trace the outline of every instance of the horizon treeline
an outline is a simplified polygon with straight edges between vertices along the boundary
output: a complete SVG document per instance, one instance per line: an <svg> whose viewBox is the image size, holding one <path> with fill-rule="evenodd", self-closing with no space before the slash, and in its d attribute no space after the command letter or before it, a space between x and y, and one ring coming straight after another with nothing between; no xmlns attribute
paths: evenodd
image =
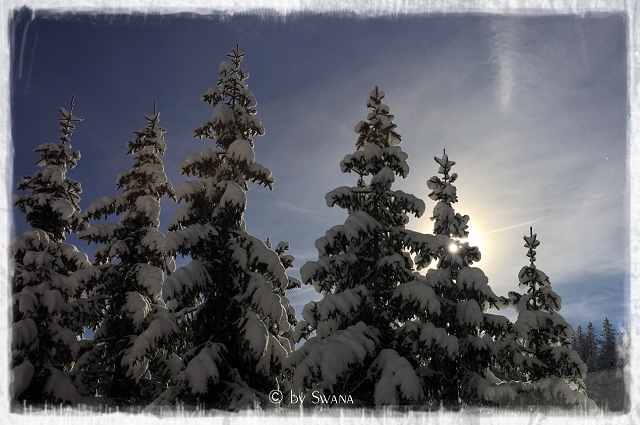
<svg viewBox="0 0 640 425"><path fill-rule="evenodd" d="M495 295L483 270L473 265L482 258L478 248L467 243L469 216L455 211L457 174L445 149L435 157L434 176L427 181L434 232L425 234L406 228L410 215L419 218L428 210L422 198L391 188L397 179L409 177L409 165L383 91L375 86L366 101L367 117L355 125L355 149L340 162L341 171L354 177L353 186L341 186L326 194L327 206L347 210L347 220L330 228L315 243L319 258L301 267L301 281L286 274L294 263L287 241L273 245L248 234L244 217L250 183L273 189L272 172L257 161L253 145L265 130L256 115L257 102L247 84L248 71L240 66L245 55L237 45L220 65L217 82L199 98L210 107L210 118L194 130L194 138L210 140L211 147L185 157L179 171L189 179L174 187L166 176L162 159L166 146L156 104L124 147L133 164L118 175L114 194L103 194L82 212L79 206L81 184L68 176L82 156L70 146L74 128L83 119L74 114L74 102L61 110L59 142L37 145L38 171L19 180L13 200L31 228L12 239L12 323L10 397L15 403L32 405L59 404L113 408L142 407L149 410L187 406L228 411L263 409L406 406L421 410L477 407L537 410L550 408L599 409L585 384L587 371L620 370L619 339L606 318L601 341L596 340L592 326L575 331L559 312L562 298L553 290L548 276L534 264L540 240L531 227L524 237L523 265L517 277L519 286L505 296ZM287 296L289 290L311 284L323 297L304 306L300 323ZM175 215L161 230L160 201L165 198L180 204ZM92 258L64 240L72 234L96 247ZM516 321L489 311L515 309ZM183 267L176 267L177 254L189 260ZM83 337L87 329L94 332L92 340Z"/></svg>

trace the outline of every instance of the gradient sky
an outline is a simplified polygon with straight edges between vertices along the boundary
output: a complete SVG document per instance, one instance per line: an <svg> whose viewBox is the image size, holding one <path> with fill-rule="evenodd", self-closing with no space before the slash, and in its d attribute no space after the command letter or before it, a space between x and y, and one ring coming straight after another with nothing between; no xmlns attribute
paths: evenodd
<svg viewBox="0 0 640 425"><path fill-rule="evenodd" d="M255 139L257 161L272 170L276 182L273 190L250 186L246 216L247 230L257 238L289 241L297 263L290 274L299 278L299 267L318 256L313 243L331 227L345 222L346 211L326 206L324 195L336 187L356 184L356 175L340 173L339 162L354 150L357 137L352 128L368 114L365 102L376 84L384 91L412 171L406 180L399 178L394 186L424 199L428 211L421 219L412 219L408 227L428 233L432 232L431 212L436 203L428 198L426 182L439 169L432 157L446 150L459 176L457 212L470 215L471 239L479 242L483 259L478 263L498 296L517 289L517 273L528 261L522 238L532 226L540 241L536 265L548 275L555 291L562 297L562 314L575 328L592 320L598 329L606 315L618 330L628 322L629 235L628 220L626 20L621 14L521 16L507 15L435 15L367 19L343 15L255 15L212 17L141 15L55 15L22 11L12 23L11 78L12 135L14 152L13 193L16 179L36 171L36 145L57 140L59 106L67 108L72 95L76 96L74 114L84 117L70 141L83 157L68 175L82 183L82 209L101 196L116 194L115 177L133 164L124 146L145 123L143 114L151 114L156 99L168 149L163 159L168 177L175 186L186 178L179 174L179 163L189 154L213 146L211 141L193 140L193 129L210 118L211 108L198 97L217 82L219 64L236 44L247 54L242 66L250 71L248 83L258 102L258 115L267 133ZM289 295L300 317L304 303L319 296L310 285ZM161 231L177 209L173 201L163 201ZM14 233L26 230L22 213L14 209ZM96 245L76 244L90 256Z"/></svg>

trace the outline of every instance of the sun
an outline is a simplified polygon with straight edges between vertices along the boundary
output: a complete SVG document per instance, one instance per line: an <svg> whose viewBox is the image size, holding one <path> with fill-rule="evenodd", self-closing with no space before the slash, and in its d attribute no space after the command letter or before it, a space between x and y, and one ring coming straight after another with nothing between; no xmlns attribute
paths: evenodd
<svg viewBox="0 0 640 425"><path fill-rule="evenodd" d="M460 239L461 242L468 242L470 246L477 246L481 253L482 251L482 238L480 234L476 228L472 226L468 226L467 231L469 232L469 236L463 239Z"/></svg>
<svg viewBox="0 0 640 425"><path fill-rule="evenodd" d="M462 238L457 240L461 243L467 242L471 246L476 246L482 253L482 240L479 233L473 226L469 225L467 231L468 229L468 238ZM459 248L456 243L452 243L446 248L449 252L454 254L458 252Z"/></svg>
<svg viewBox="0 0 640 425"><path fill-rule="evenodd" d="M459 239L460 242L467 242L471 246L477 246L479 250L482 254L483 248L483 243L481 235L473 225L468 225L468 237L463 239Z"/></svg>

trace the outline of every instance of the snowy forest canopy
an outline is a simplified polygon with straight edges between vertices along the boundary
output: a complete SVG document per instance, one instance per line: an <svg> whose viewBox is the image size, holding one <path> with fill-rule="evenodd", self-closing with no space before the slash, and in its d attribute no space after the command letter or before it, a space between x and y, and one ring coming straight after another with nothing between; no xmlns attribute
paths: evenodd
<svg viewBox="0 0 640 425"><path fill-rule="evenodd" d="M598 409L585 382L588 371L620 369L616 336L610 324L603 326L602 341L595 343L593 327L584 335L560 315L561 298L552 288L549 277L536 266L536 250L541 242L531 228L524 236L523 263L516 287L503 297L494 293L484 272L476 266L482 252L467 241L470 217L455 211L457 173L446 151L435 152L434 176L426 182L430 206L417 196L392 188L397 179L410 179L406 154L383 91L375 86L366 102L367 116L355 125L355 151L346 155L339 167L353 179L353 185L335 188L325 196L327 206L347 210L347 220L330 228L314 243L319 257L300 268L301 281L286 273L294 264L287 241L274 245L248 234L244 216L250 184L272 188L276 183L269 169L258 163L253 145L265 130L256 115L256 100L247 85L248 71L241 66L244 55L237 46L220 65L217 83L200 97L212 110L210 118L194 130L195 138L211 140L211 147L183 159L179 171L189 179L173 187L165 173L162 157L167 147L156 104L122 154L131 155L132 166L118 175L114 194L99 197L84 211L79 210L81 183L68 176L82 158L70 145L74 128L82 124L72 101L69 109L61 108L59 142L36 146L38 171L19 180L14 201L31 228L13 239L11 397L18 402L158 407L188 405L225 410L288 408L293 398L273 399L273 391L298 395L319 393L339 403L361 407L410 406L458 408L468 406L514 407L573 406L590 410ZM322 297L305 305L299 322L287 293L304 285L312 285ZM169 223L160 223L160 203L164 198L180 204ZM409 217L433 220L433 233L423 233L407 228ZM84 253L64 241L71 234L98 247L93 253ZM516 313L513 321L495 311L510 309ZM94 332L92 339L84 337L87 328ZM176 258L188 259L179 267ZM314 397L305 400L313 408Z"/></svg>

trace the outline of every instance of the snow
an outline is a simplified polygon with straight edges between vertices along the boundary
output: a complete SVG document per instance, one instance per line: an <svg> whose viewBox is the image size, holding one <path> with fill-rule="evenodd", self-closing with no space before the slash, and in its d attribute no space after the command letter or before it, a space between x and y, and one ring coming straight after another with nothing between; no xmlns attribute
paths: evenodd
<svg viewBox="0 0 640 425"><path fill-rule="evenodd" d="M393 171L389 168L385 166L377 173L372 177L370 184L373 186L379 186L385 190L388 190L391 186L391 185L395 180L395 175Z"/></svg>
<svg viewBox="0 0 640 425"><path fill-rule="evenodd" d="M243 333L244 339L248 342L248 346L255 358L259 359L266 353L269 334L265 325L257 314L249 310L245 316L245 322L243 326Z"/></svg>
<svg viewBox="0 0 640 425"><path fill-rule="evenodd" d="M146 289L153 300L155 300L159 298L161 294L163 285L163 271L159 268L145 263L135 265L134 269L138 276L138 283L142 285Z"/></svg>
<svg viewBox="0 0 640 425"><path fill-rule="evenodd" d="M249 171L251 176L257 176L261 182L260 184L263 184L269 188L273 189L274 179L272 176L271 170L267 168L256 162L253 162L249 167Z"/></svg>
<svg viewBox="0 0 640 425"><path fill-rule="evenodd" d="M216 88L208 87L207 91L203 94L199 98L204 101L206 97L210 97L214 99L219 98L221 95L220 91Z"/></svg>
<svg viewBox="0 0 640 425"><path fill-rule="evenodd" d="M59 214L64 221L68 219L77 211L74 207L68 200L64 199L57 199L51 203L52 210Z"/></svg>
<svg viewBox="0 0 640 425"><path fill-rule="evenodd" d="M569 405L580 405L585 407L589 413L598 410L596 404L584 394L571 389L568 384L563 378L555 377L551 377L547 378L543 378L528 385L530 390L539 392L546 400L557 400Z"/></svg>
<svg viewBox="0 0 640 425"><path fill-rule="evenodd" d="M168 376L173 380L176 380L177 375L184 369L184 363L181 357L173 353L169 354L165 354L161 359L163 364L162 372Z"/></svg>
<svg viewBox="0 0 640 425"><path fill-rule="evenodd" d="M51 269L55 264L57 259L47 251L28 251L24 254L23 261L23 265L26 267L30 266L34 266L38 269Z"/></svg>
<svg viewBox="0 0 640 425"><path fill-rule="evenodd" d="M72 355L75 359L81 348L81 345L79 339L80 337L75 334L72 330L65 328L55 323L51 323L49 326L49 330L52 337L52 342L60 342L69 348Z"/></svg>
<svg viewBox="0 0 640 425"><path fill-rule="evenodd" d="M165 248L170 252L186 251L190 249L194 246L218 234L214 227L209 223L203 224L192 224L185 228L168 232L165 238Z"/></svg>
<svg viewBox="0 0 640 425"><path fill-rule="evenodd" d="M232 143L227 150L228 157L238 162L246 163L246 165L250 165L255 162L255 153L252 145L249 141L242 139L237 139Z"/></svg>
<svg viewBox="0 0 640 425"><path fill-rule="evenodd" d="M484 318L482 310L475 299L469 299L467 300L462 300L457 303L457 314L456 314L458 322L462 325L471 326L476 326L480 327L483 323L483 318Z"/></svg>
<svg viewBox="0 0 640 425"><path fill-rule="evenodd" d="M441 304L436 295L432 287L422 282L414 280L400 285L393 291L392 299L396 299L398 298L402 300L401 309L409 308L409 305L413 305L412 310L425 311L431 314L439 315L441 311Z"/></svg>
<svg viewBox="0 0 640 425"><path fill-rule="evenodd" d="M212 113L212 123L215 125L226 125L234 120L234 116L233 111L230 106L225 103L219 103L214 109Z"/></svg>
<svg viewBox="0 0 640 425"><path fill-rule="evenodd" d="M422 390L421 383L413 368L406 358L399 355L395 350L389 349L383 349L374 361L371 366L370 372L378 370L380 374L380 378L376 383L374 391L374 402L377 407L388 405L398 405L403 400L419 401L424 400L424 394Z"/></svg>
<svg viewBox="0 0 640 425"><path fill-rule="evenodd" d="M66 169L64 166L52 165L48 165L41 171L41 175L43 180L50 183L50 184L61 185L65 179Z"/></svg>
<svg viewBox="0 0 640 425"><path fill-rule="evenodd" d="M279 339L274 337L273 335L269 335L267 349L264 354L256 364L255 368L256 372L260 373L265 376L270 376L273 367L272 363L280 365L286 360L289 350L285 349L282 343L284 341L288 341L284 338Z"/></svg>
<svg viewBox="0 0 640 425"><path fill-rule="evenodd" d="M29 360L25 360L24 362L15 367L11 371L10 396L13 400L21 394L27 389L34 375L34 368Z"/></svg>
<svg viewBox="0 0 640 425"><path fill-rule="evenodd" d="M344 224L345 234L348 239L358 239L364 235L369 235L382 227L376 220L363 211L353 211L348 217Z"/></svg>
<svg viewBox="0 0 640 425"><path fill-rule="evenodd" d="M449 161L448 158L448 154L447 156L446 153L440 158L434 156L434 159L440 166L438 173L443 174L449 170L456 163L453 161Z"/></svg>
<svg viewBox="0 0 640 425"><path fill-rule="evenodd" d="M44 388L44 392L51 394L56 399L65 402L70 402L75 405L79 403L82 399L76 388L73 384L68 374L54 368L48 368L52 372L47 381Z"/></svg>
<svg viewBox="0 0 640 425"><path fill-rule="evenodd" d="M247 261L255 271L261 269L260 265L266 266L265 276L275 278L274 288L284 291L289 282L287 275L278 255L273 251L267 248L264 242L256 238L245 232L238 232L238 240L240 244L247 252Z"/></svg>
<svg viewBox="0 0 640 425"><path fill-rule="evenodd" d="M498 403L502 403L511 401L515 399L521 386L521 382L515 382L511 383L503 382L496 378L490 371L486 371L487 378L485 378L476 373L472 373L468 383L469 390L470 389L476 388L476 394L479 399Z"/></svg>
<svg viewBox="0 0 640 425"><path fill-rule="evenodd" d="M69 307L58 290L52 289L46 290L43 294L42 303L47 309L49 313L58 313L64 311L66 311Z"/></svg>
<svg viewBox="0 0 640 425"><path fill-rule="evenodd" d="M149 359L145 358L140 361L135 363L132 367L129 368L127 372L127 376L133 377L137 384L143 376L149 369Z"/></svg>
<svg viewBox="0 0 640 425"><path fill-rule="evenodd" d="M17 293L12 296L13 303L18 303L18 310L23 314L27 316L34 311L36 306L38 302L37 297L35 296L31 287L24 287L21 291Z"/></svg>
<svg viewBox="0 0 640 425"><path fill-rule="evenodd" d="M211 165L221 162L221 157L225 154L224 150L207 148L198 154L190 154L185 158L180 165L180 170L182 174L191 175L196 175L196 170L203 166Z"/></svg>
<svg viewBox="0 0 640 425"><path fill-rule="evenodd" d="M124 241L121 240L117 240L113 242L109 248L109 245L105 246L105 249L108 248L108 257L113 258L125 256L129 254L129 249Z"/></svg>
<svg viewBox="0 0 640 425"><path fill-rule="evenodd" d="M146 233L140 242L140 246L150 251L161 252L165 251L165 236L154 227L150 226L143 229Z"/></svg>
<svg viewBox="0 0 640 425"><path fill-rule="evenodd" d="M363 285L359 285L358 287L351 289L351 288L339 293L325 295L321 300L316 302L315 304L318 308L318 317L319 321L323 321L327 319L332 315L348 316L356 312L358 308L362 303L362 299L369 296L369 290ZM313 323L309 319L305 317L309 323Z"/></svg>
<svg viewBox="0 0 640 425"><path fill-rule="evenodd" d="M238 208L242 210L246 207L246 194L244 190L236 183L232 181L224 181L224 192L219 201L220 205L234 208Z"/></svg>
<svg viewBox="0 0 640 425"><path fill-rule="evenodd" d="M38 343L38 332L35 321L30 318L26 318L12 323L12 346L17 347L23 346L23 345L28 347Z"/></svg>
<svg viewBox="0 0 640 425"><path fill-rule="evenodd" d="M193 197L204 189L204 181L200 180L188 180L178 184L175 188L176 198L178 202L183 199L188 202L192 200Z"/></svg>
<svg viewBox="0 0 640 425"><path fill-rule="evenodd" d="M261 274L253 272L249 272L251 278L248 285L247 290L241 299L251 298L251 307L263 316L270 317L279 328L287 328L288 324L286 311L283 306L281 297L274 293L271 286Z"/></svg>
<svg viewBox="0 0 640 425"><path fill-rule="evenodd" d="M64 257L72 261L75 266L79 268L83 268L90 265L88 257L85 253L79 251L74 245L62 243L57 243L57 247Z"/></svg>
<svg viewBox="0 0 640 425"><path fill-rule="evenodd" d="M150 305L146 298L137 291L127 292L126 299L125 310L129 313L128 316L132 319L134 326L139 327L144 321L151 309Z"/></svg>
<svg viewBox="0 0 640 425"><path fill-rule="evenodd" d="M335 189L331 191L325 195L325 200L328 207L332 207L341 199L345 199L350 200L354 195L352 189L346 186L342 186Z"/></svg>
<svg viewBox="0 0 640 425"><path fill-rule="evenodd" d="M351 317L356 313L364 298L370 297L370 292L363 284L355 288L349 288L341 292L333 294L326 294L320 301L311 301L304 306L302 316L306 323L313 327L317 327L316 331L319 338L323 338L333 333L337 327L336 317Z"/></svg>
<svg viewBox="0 0 640 425"><path fill-rule="evenodd" d="M110 212L123 211L126 205L127 205L127 201L125 197L121 195L115 196L104 196L93 202L91 204L84 212L84 215L88 217L97 218L103 215L102 211Z"/></svg>
<svg viewBox="0 0 640 425"><path fill-rule="evenodd" d="M407 211L414 213L417 218L421 217L424 213L426 208L424 201L411 194L408 194L400 190L392 191L392 194L395 199L396 203L405 207Z"/></svg>
<svg viewBox="0 0 640 425"><path fill-rule="evenodd" d="M435 345L447 352L448 356L453 358L458 356L459 348L458 340L455 336L447 334L446 330L442 328L437 328L431 321L423 324L421 329L419 338L427 347L430 346Z"/></svg>
<svg viewBox="0 0 640 425"><path fill-rule="evenodd" d="M94 225L83 230L77 233L77 236L81 239L89 239L94 242L99 243L106 243L120 226L119 224L111 222L103 223L98 225Z"/></svg>
<svg viewBox="0 0 640 425"><path fill-rule="evenodd" d="M183 293L192 291L197 288L204 287L206 282L210 281L210 277L203 263L198 260L194 260L183 267L178 268L177 270L166 278L162 291L163 298L168 301Z"/></svg>
<svg viewBox="0 0 640 425"><path fill-rule="evenodd" d="M137 196L135 203L136 209L145 215L150 221L152 226L159 227L160 203L154 196L150 195L145 195L143 196Z"/></svg>
<svg viewBox="0 0 640 425"><path fill-rule="evenodd" d="M178 379L185 382L189 387L193 394L203 394L207 392L207 387L210 380L216 384L219 379L219 371L218 364L223 361L222 354L224 347L219 344L208 344L188 364L184 371L178 374Z"/></svg>
<svg viewBox="0 0 640 425"><path fill-rule="evenodd" d="M158 341L171 335L179 331L172 314L165 311L158 315L141 334L137 336L123 358L123 365L127 359L126 364L131 364L138 359L143 357L156 347Z"/></svg>
<svg viewBox="0 0 640 425"><path fill-rule="evenodd" d="M300 390L305 387L305 382L321 382L326 388L331 389L337 383L339 378L349 371L355 365L363 363L366 358L374 355L376 347L379 342L375 330L370 328L363 322L358 322L357 324L336 332L327 338L321 339L314 337L306 341L302 347L287 358L284 369L293 370L293 384L295 388Z"/></svg>
<svg viewBox="0 0 640 425"><path fill-rule="evenodd" d="M541 330L552 329L554 335L558 335L559 338L568 338L572 336L573 332L572 326L566 322L564 318L559 314L555 312L550 312L538 310L526 310L520 312L516 321L514 324L514 330L521 336L526 335L533 330Z"/></svg>

